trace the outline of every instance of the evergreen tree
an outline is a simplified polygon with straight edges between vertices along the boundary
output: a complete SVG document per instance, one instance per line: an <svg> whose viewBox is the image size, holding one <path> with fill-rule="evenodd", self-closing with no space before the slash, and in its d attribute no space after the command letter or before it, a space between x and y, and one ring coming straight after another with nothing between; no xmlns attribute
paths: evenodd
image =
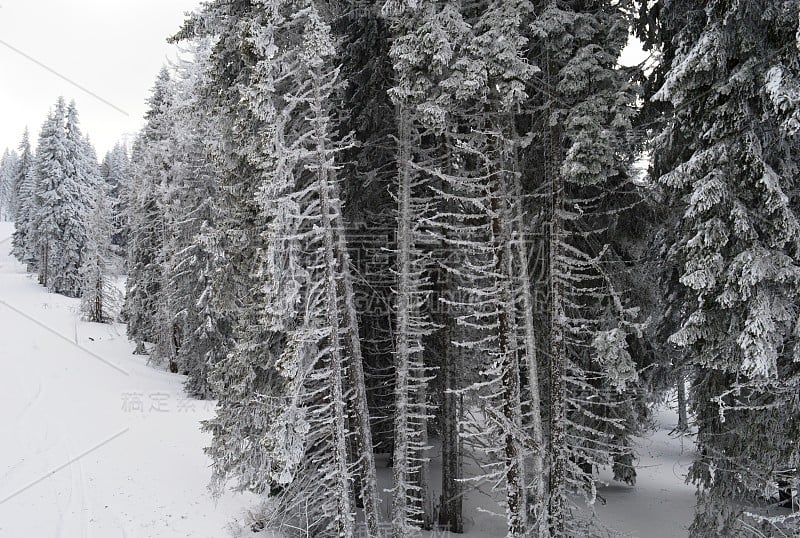
<svg viewBox="0 0 800 538"><path fill-rule="evenodd" d="M89 234L83 258L83 264L81 268L82 290L81 310L86 320L99 323L113 322L116 318L122 299L121 293L116 286L114 280L114 261L111 241L113 233L110 202L106 185L99 184L96 191L93 210L87 222Z"/></svg>
<svg viewBox="0 0 800 538"><path fill-rule="evenodd" d="M51 291L73 297L80 296L81 289L80 269L87 240L87 221L91 208L91 199L98 180L97 162L92 147L82 134L78 125L77 111L73 103L67 107L61 97L42 128L37 149L35 168L36 179L34 204L30 228L25 242L35 249L35 266L39 275L39 281Z"/></svg>
<svg viewBox="0 0 800 538"><path fill-rule="evenodd" d="M536 348L530 309L530 280L516 184L519 180L517 154L523 139L515 134L514 110L527 100L524 84L536 70L521 57L527 41L523 34L532 14L529 3L494 2L461 10L457 4L411 6L397 2L384 5L384 12L395 18L397 29L404 31L391 47L398 81L392 91L396 100L407 107L398 114L400 126L409 116L416 132L410 143L418 152L398 160L398 168L435 178L430 184L440 199L440 212L430 232L440 236L446 250L459 253L439 260L457 284L460 297L445 298L453 319L459 324L458 337L444 317L445 348L454 343L463 349L467 370L458 381L453 377L451 359L444 364L445 403L457 383L466 383L459 391L475 420L461 420L465 447L482 461L486 473L471 479L485 481L503 489L509 536L520 536L544 522L542 444ZM459 529L458 508L450 498L443 498L441 510L449 513L453 528ZM461 447L447 431L448 458L457 463ZM534 474L531 483L533 506L528 510L528 459ZM449 480L459 479L458 464L447 463ZM445 481L443 488L450 496L458 490ZM527 369L527 391L523 393L523 371ZM409 130L401 129L400 148ZM455 417L444 416L445 424L452 424ZM453 413L454 405L447 403L447 413ZM530 422L528 431L522 423L527 418ZM523 405L530 411L523 417Z"/></svg>
<svg viewBox="0 0 800 538"><path fill-rule="evenodd" d="M62 257L54 267L53 288L58 292L73 296L79 296L82 290L82 280L80 274L89 235L89 221L94 209L94 204L100 184L99 170L95 151L90 141L80 130L77 110L74 101L68 105L65 126L66 132L67 156L72 185L66 185L64 191L71 199L69 203L71 207L66 208L67 217L62 225L61 241L63 245Z"/></svg>
<svg viewBox="0 0 800 538"><path fill-rule="evenodd" d="M169 284L169 297L179 330L176 354L179 371L187 375L186 388L191 395L208 399L213 393L208 377L209 368L224 358L226 347L219 326L220 315L215 309L213 283L216 261L214 238L214 223L217 212L214 202L218 195L218 172L213 161L208 158L207 149L212 143L216 134L214 120L207 115L199 92L207 83L205 79L210 51L209 40L199 40L190 44L191 57L178 64L175 77L176 88L174 100L170 113L173 119L175 146L171 188L165 193L167 208L174 230L164 248L166 280Z"/></svg>
<svg viewBox="0 0 800 538"><path fill-rule="evenodd" d="M32 209L35 199L34 187L35 183L34 170L34 157L30 146L28 130L25 129L19 148L19 159L16 174L14 181L16 205L14 209L15 230L12 240L12 254L21 262L26 262L25 250L29 245L27 238L28 231L30 227Z"/></svg>
<svg viewBox="0 0 800 538"><path fill-rule="evenodd" d="M163 259L163 249L167 232L165 218L164 191L169 183L173 160L169 111L171 105L173 90L168 70L164 67L159 74L148 102L149 108L145 116L147 123L133 144L131 162L131 186L127 203L129 233L128 242L128 277L126 285L126 296L123 314L128 324L128 337L136 343L137 353L145 353L144 342L154 343L153 356L155 361L168 360L172 365L174 360L173 317L168 311L165 290Z"/></svg>
<svg viewBox="0 0 800 538"><path fill-rule="evenodd" d="M347 201L344 210L348 228L348 245L354 263L354 301L357 305L364 363L366 389L370 406L371 427L376 452L392 452L394 404L394 320L392 311L394 283L394 201L392 197L396 175L394 141L397 131L394 106L387 91L392 85L392 63L388 53L391 34L388 23L375 5L369 10L358 0L337 3L331 18L332 29L340 43L338 59L341 63L340 79L344 82L339 91L340 109L348 111L337 118L342 133L352 133L354 143L342 149L340 160L343 196Z"/></svg>
<svg viewBox="0 0 800 538"><path fill-rule="evenodd" d="M546 255L539 263L545 277L536 291L546 309L538 332L547 351L549 446L549 534L556 536L589 532L577 526L580 520L569 516L568 491L582 492L590 503L594 501L594 469L612 464L616 478L632 483L635 479L630 439L640 424L635 387L638 369L627 343L638 336L637 313L628 284L618 276L626 273L624 251L620 245L620 224L623 214L639 201L631 181L630 166L634 149L629 133L637 95L634 72L619 68L616 61L628 38L627 2L534 2L538 15L532 26L530 56L541 71L529 104L532 142L524 152L528 173L523 180L525 189L535 196L528 206L537 213L538 227L547 231L541 243Z"/></svg>
<svg viewBox="0 0 800 538"><path fill-rule="evenodd" d="M131 168L127 148L123 143L117 143L114 148L106 153L100 168L100 173L108 188L113 229L112 243L119 255L125 256L127 249L127 240L128 232L126 218L129 196Z"/></svg>
<svg viewBox="0 0 800 538"><path fill-rule="evenodd" d="M218 485L234 478L239 486L272 495L274 514L264 514L267 519L306 529L314 535L352 536L355 531L355 482L358 475L369 535L377 534L377 491L361 355L335 161L339 146L331 113L331 100L338 83L338 71L332 64L333 45L329 27L311 1L264 3L267 7L208 3L202 21L212 18L221 26L203 31L221 32L229 41L220 43L211 56L211 77L230 76L231 65L237 69L227 95L218 94L223 138L229 136L221 161L222 188L243 183L241 191L229 190L228 215L223 216L226 235L237 240L228 247L223 267L235 266L229 296L241 299L233 349L211 374L219 396L218 416L207 424L214 435L209 452L215 461L215 477ZM349 433L346 425L351 418L358 424L357 437ZM253 242L246 242L227 234L243 234ZM254 468L254 461L267 462Z"/></svg>
<svg viewBox="0 0 800 538"><path fill-rule="evenodd" d="M56 248L57 244L53 246L53 239L59 231L59 226L55 220L56 216L51 207L58 203L58 196L55 191L56 187L65 181L66 151L65 147L64 118L65 111L63 98L59 98L55 110L51 110L41 128L36 151L36 160L32 172L32 190L33 198L30 205L30 218L24 244L25 252L23 256L29 271L37 271L39 283L46 286L50 267L49 256L51 248Z"/></svg>
<svg viewBox="0 0 800 538"><path fill-rule="evenodd" d="M428 487L428 431L429 407L427 399L427 384L432 378L423 358L424 347L423 339L434 331L434 327L423 311L431 291L427 275L427 257L418 245L422 240L421 228L430 209L430 198L425 191L426 184L412 168L410 148L409 124L402 105L398 105L399 130L397 204L397 267L395 351L396 357L395 405L394 409L395 425L393 461L394 477L394 490L392 520L394 536L401 537L411 533L414 526L429 528L432 520Z"/></svg>
<svg viewBox="0 0 800 538"><path fill-rule="evenodd" d="M5 150L0 161L0 221L13 221L15 216L16 198L16 193L17 189L15 183L18 174L19 164L19 157L15 151Z"/></svg>
<svg viewBox="0 0 800 538"><path fill-rule="evenodd" d="M678 327L669 340L687 352L693 375L691 401L697 427L699 455L689 473L698 488L698 502L690 536L744 535L756 529L765 534L795 535L800 527L797 517L769 517L762 494L771 484L787 480L785 471L797 465L800 434L800 410L797 397L800 378L796 355L799 254L796 185L800 57L796 44L798 4L763 1L739 2L661 2L658 39L670 61L656 79L661 83L652 99L668 104L664 126L655 141L653 168L669 204L681 218L670 221L668 253L676 269L664 279ZM798 486L796 474L787 481Z"/></svg>

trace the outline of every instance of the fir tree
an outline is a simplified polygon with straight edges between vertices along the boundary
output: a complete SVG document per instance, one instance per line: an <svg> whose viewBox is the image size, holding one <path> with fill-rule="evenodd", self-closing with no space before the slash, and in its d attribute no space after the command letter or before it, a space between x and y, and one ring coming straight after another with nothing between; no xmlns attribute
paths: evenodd
<svg viewBox="0 0 800 538"><path fill-rule="evenodd" d="M227 349L219 325L222 317L215 307L213 282L217 261L214 226L217 209L214 203L218 195L218 171L213 161L208 158L207 149L213 142L216 133L214 120L206 114L200 92L206 83L204 79L210 52L209 40L199 40L190 44L190 57L176 65L175 96L169 113L172 117L175 142L175 156L170 187L166 192L165 204L173 232L164 246L165 280L169 283L168 294L171 311L175 313L176 335L176 358L180 372L187 375L186 388L191 395L207 399L214 393L207 377L211 367L223 358Z"/></svg>
<svg viewBox="0 0 800 538"><path fill-rule="evenodd" d="M17 189L15 183L18 174L19 164L19 156L13 151L6 150L0 160L0 221L13 221L15 216L16 198L16 193Z"/></svg>
<svg viewBox="0 0 800 538"><path fill-rule="evenodd" d="M690 536L741 535L756 527L765 534L796 534L798 518L770 518L760 492L785 477L782 472L798 462L798 372L796 358L798 278L798 227L796 189L799 73L796 41L798 5L763 1L737 3L680 1L660 4L660 41L670 62L659 75L660 85L652 99L667 103L666 121L655 142L653 169L670 205L682 218L673 220L666 234L675 269L665 280L678 327L669 339L688 353L693 375L691 400L696 422L700 457L694 462L689 476L698 486L698 502Z"/></svg>
<svg viewBox="0 0 800 538"><path fill-rule="evenodd" d="M132 176L127 205L130 234L128 240L128 277L126 285L126 296L123 314L128 324L128 337L135 342L139 353L145 353L144 342L154 343L153 358L158 361L166 359L173 361L172 316L169 312L165 294L164 268L162 256L167 232L165 219L164 190L169 183L172 164L171 126L168 112L170 108L173 92L169 73L164 67L158 75L145 117L146 125L132 146Z"/></svg>
<svg viewBox="0 0 800 538"><path fill-rule="evenodd" d="M122 301L122 295L114 281L114 262L111 242L113 233L110 202L105 185L99 185L96 191L93 210L87 222L89 234L83 258L81 273L82 283L81 310L86 320L91 322L104 323L115 321Z"/></svg>
<svg viewBox="0 0 800 538"><path fill-rule="evenodd" d="M352 133L354 143L342 149L340 160L343 196L347 201L344 210L348 228L348 247L353 254L355 303L357 304L367 392L370 405L371 426L376 452L391 452L394 430L394 367L393 343L394 321L392 310L394 282L394 230L393 210L396 204L391 195L396 177L394 138L396 134L395 109L388 92L392 82L392 62L388 55L391 32L377 5L368 10L357 0L338 3L331 17L332 29L341 43L338 56L341 66L340 78L344 83L339 91L340 109L348 111L337 118L342 133Z"/></svg>
<svg viewBox="0 0 800 538"><path fill-rule="evenodd" d="M126 217L131 177L131 168L126 145L118 142L111 151L107 152L101 165L101 175L108 188L113 229L112 244L119 255L124 256L127 250L127 238L129 231L127 227Z"/></svg>
<svg viewBox="0 0 800 538"><path fill-rule="evenodd" d="M506 113L525 101L524 81L535 72L522 56L526 38L521 33L530 14L530 4L497 2L462 12L454 2L438 8L427 4L417 10L402 3L386 3L383 11L395 17L398 27L408 32L397 39L392 48L398 80L393 92L395 99L409 107L418 134L411 147L423 146L418 142L439 135L433 146L397 163L433 177L442 186L432 187L441 200L441 208L433 228L447 250L459 252L440 261L457 284L460 296L445 299L460 329L453 342L463 349L470 373L462 376L460 393L468 397L469 414L481 418L464 422L465 446L482 461L486 474L471 479L486 481L503 490L509 536L519 536L528 531L527 459L532 458L534 499L531 526L543 521L542 458L530 446L542 447L537 370L531 369L527 380L535 389L523 395L522 363L537 365L532 318L524 316L524 305L531 279L517 264L527 256L518 217L522 208L515 207L516 153L522 138L515 136L513 116ZM458 462L460 449L448 432L448 456ZM523 405L529 407L532 426L527 432L523 425ZM443 509L456 515L459 509L448 499L442 499ZM457 381L446 373L445 400ZM452 370L452 363L443 365L446 372ZM446 333L453 333L445 318ZM446 482L442 489L455 490Z"/></svg>
<svg viewBox="0 0 800 538"><path fill-rule="evenodd" d="M33 162L34 158L29 141L29 135L26 129L19 147L19 158L16 176L14 180L16 205L14 212L15 231L12 240L12 254L21 262L26 262L26 248L30 245L27 236L30 227L32 208L35 201L35 194L34 190L35 182Z"/></svg>
<svg viewBox="0 0 800 538"><path fill-rule="evenodd" d="M589 502L594 502L594 469L604 465L613 465L617 479L633 482L635 475L630 438L638 429L634 386L639 373L627 345L639 332L637 312L625 283L611 267L625 267L624 251L618 245L617 225L625 210L635 206L638 200L629 171L634 149L628 134L635 111L636 88L632 81L637 73L618 68L616 61L627 40L626 2L542 2L534 2L538 15L532 26L530 55L542 71L529 105L532 141L524 153L529 173L523 184L535 197L529 205L547 232L544 246L547 256L540 262L546 277L537 291L547 309L539 333L547 350L549 446L549 532L554 536L587 531L575 526L578 519L569 517L568 491L581 491Z"/></svg>
<svg viewBox="0 0 800 538"><path fill-rule="evenodd" d="M25 240L33 248L35 263L40 282L52 291L75 297L80 296L81 288L80 270L87 239L87 221L91 208L91 197L98 180L97 164L94 151L79 129L76 109L73 102L68 108L60 98L44 125L39 138L35 166L35 194L30 227Z"/></svg>
<svg viewBox="0 0 800 538"><path fill-rule="evenodd" d="M222 189L245 178L247 186L238 192L230 191L226 234L245 233L253 242L229 245L223 267L237 263L229 297L241 298L234 348L211 374L220 397L217 417L207 424L214 436L209 452L215 460L215 478L218 484L234 479L240 487L271 494L275 513L264 517L308 529L313 535L353 535L355 523L354 484L358 475L370 535L377 533L377 491L357 320L352 298L352 283L334 162L339 148L330 108L339 73L332 64L333 44L328 26L312 2L265 2L266 9L208 4L204 19L212 13L230 41L217 48L211 58L211 78L233 65L240 70L228 91L235 96L218 95L226 113L220 123L224 136L231 135L221 163ZM346 426L351 416L358 425L358 438L349 433ZM247 260L241 260L241 245L251 253ZM256 459L267 463L253 468Z"/></svg>

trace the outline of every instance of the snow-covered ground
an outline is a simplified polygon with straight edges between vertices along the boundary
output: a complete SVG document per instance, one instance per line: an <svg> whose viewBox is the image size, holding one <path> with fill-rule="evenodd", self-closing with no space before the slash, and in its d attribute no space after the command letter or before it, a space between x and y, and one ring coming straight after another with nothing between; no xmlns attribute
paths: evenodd
<svg viewBox="0 0 800 538"><path fill-rule="evenodd" d="M42 537L85 538L135 538L160 537L225 538L228 524L258 502L254 496L228 494L215 502L207 490L209 461L201 450L209 441L198 422L213 415L213 403L188 399L180 388L184 378L147 365L144 357L134 356L123 325L101 325L79 321L78 301L48 293L9 254L12 225L0 222L0 468L0 538ZM671 410L659 413L656 432L638 441L639 477L636 487L618 484L603 476L608 484L597 491L607 501L596 505L597 518L610 529L607 535L652 538L685 536L694 505L694 488L683 481L694 450L690 439L671 438L668 433L678 421ZM489 498L474 491L465 498L465 536L472 538L502 536L504 520L487 514L484 509L498 510ZM391 471L383 466L378 472L386 479ZM388 494L384 494L384 511L388 510Z"/></svg>
<svg viewBox="0 0 800 538"><path fill-rule="evenodd" d="M597 501L595 511L600 521L613 531L612 536L644 538L676 538L686 536L693 517L695 501L695 486L685 483L685 478L695 454L694 438L669 436L679 420L674 410L666 408L659 411L655 418L655 431L643 438L637 440L637 483L634 487L612 481L610 472L603 472L601 478L607 486L598 487L598 495L606 500L605 504Z"/></svg>
<svg viewBox="0 0 800 538"><path fill-rule="evenodd" d="M212 403L186 399L181 387L184 378L146 365L144 357L134 356L122 325L104 325L81 322L77 312L79 301L48 293L9 255L11 226L0 222L0 426L0 538L168 537L219 538L226 536L226 525L255 500L251 497L230 494L215 502L207 490L209 460L201 450L209 440L198 422L213 414Z"/></svg>

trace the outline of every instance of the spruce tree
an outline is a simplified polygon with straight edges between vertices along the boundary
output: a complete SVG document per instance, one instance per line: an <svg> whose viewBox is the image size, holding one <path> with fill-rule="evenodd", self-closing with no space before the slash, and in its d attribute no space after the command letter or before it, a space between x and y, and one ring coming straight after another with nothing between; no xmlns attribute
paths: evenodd
<svg viewBox="0 0 800 538"><path fill-rule="evenodd" d="M450 313L442 318L445 350L454 344L462 349L466 370L456 380L451 357L442 365L447 415L455 411L450 394L457 387L472 420L460 420L464 445L456 442L449 426L446 432L448 481L443 482L442 511L448 514L443 520L459 530L458 505L449 497L458 491L448 482L459 478L458 461L466 449L482 463L484 473L470 480L484 481L503 491L509 536L520 536L544 522L542 445L536 348L532 319L524 310L531 307L527 255L518 200L518 152L523 138L516 135L514 110L526 101L525 83L536 70L522 57L526 42L524 35L532 14L529 3L494 2L461 10L458 3L411 5L401 2L386 3L383 11L395 21L395 29L402 32L392 46L397 82L391 94L402 107L397 119L401 126L411 118L410 142L414 152L398 160L398 168L427 179L428 188L437 195L438 214L427 230L442 243L434 255L445 270L459 295L442 298ZM534 474L531 483L533 506L528 510L528 482L526 475L529 460ZM415 194L416 204L426 200L424 190ZM445 424L452 424L452 417L444 416ZM406 134L398 139L402 150ZM524 418L523 405L530 410ZM447 316L457 323L453 328ZM525 259L525 270L518 264Z"/></svg>
<svg viewBox="0 0 800 538"><path fill-rule="evenodd" d="M173 361L172 344L172 317L169 313L165 293L164 271L162 255L167 232L165 218L164 191L169 183L173 159L172 155L171 128L168 112L170 108L173 90L168 70L164 67L158 75L150 98L148 111L145 116L147 123L133 144L131 159L132 168L131 181L127 204L127 218L130 231L128 243L126 295L123 313L128 325L128 337L136 343L137 353L146 353L144 342L154 343L153 356L155 361L168 360Z"/></svg>
<svg viewBox="0 0 800 538"><path fill-rule="evenodd" d="M800 527L796 517L770 517L762 491L786 478L785 471L798 461L800 418L797 396L800 379L796 353L799 262L796 186L798 115L800 64L796 42L798 4L763 1L737 3L676 1L660 4L659 40L671 62L663 67L653 99L667 104L664 127L655 140L653 168L669 204L681 218L670 221L668 252L676 270L664 280L675 302L669 304L679 325L669 340L687 352L693 375L691 401L697 427L698 456L689 475L698 487L696 515L690 529L690 536L742 535L756 529L765 534L795 535ZM788 479L796 487L797 475Z"/></svg>
<svg viewBox="0 0 800 538"><path fill-rule="evenodd" d="M6 149L0 161L0 221L13 221L15 216L16 198L16 193L17 189L15 183L18 174L19 164L19 157L16 152Z"/></svg>
<svg viewBox="0 0 800 538"><path fill-rule="evenodd" d="M37 148L35 167L34 203L31 213L31 224L25 240L28 245L33 247L33 259L39 275L39 281L51 291L73 297L80 297L81 289L80 269L87 240L87 219L91 209L91 199L98 180L97 164L93 149L80 131L75 103L66 106L61 97L42 127Z"/></svg>
<svg viewBox="0 0 800 538"><path fill-rule="evenodd" d="M93 209L87 221L89 233L81 268L82 292L81 310L86 320L99 323L115 322L122 300L122 295L115 282L115 262L112 247L113 226L111 212L111 205L106 186L100 184L95 192Z"/></svg>
<svg viewBox="0 0 800 538"><path fill-rule="evenodd" d="M341 44L338 48L338 60L341 64L340 78L344 83L339 91L340 109L348 112L337 115L341 133L352 133L353 143L341 151L342 194L347 201L344 210L349 233L347 239L353 262L355 302L357 306L364 363L366 388L370 407L371 426L376 452L391 452L394 430L394 364L393 345L394 319L392 311L394 282L394 201L391 195L396 177L394 141L397 131L394 106L387 91L392 85L392 62L388 55L391 33L388 22L381 15L377 4L366 10L359 0L336 3L331 19L332 30Z"/></svg>
<svg viewBox="0 0 800 538"><path fill-rule="evenodd" d="M234 182L245 185L238 192L232 189L222 224L227 236L237 240L225 252L224 268L235 266L228 289L231 298L240 299L234 346L226 358L215 366L211 376L220 399L217 416L206 425L214 433L210 451L215 463L215 480L219 486L232 479L240 486L271 495L275 512L263 515L267 520L308 529L313 535L353 535L355 531L355 487L358 482L369 535L377 535L377 492L356 312L352 300L352 283L335 162L340 147L331 110L333 94L339 84L330 29L313 2L266 2L266 8L207 4L205 18L212 14L219 26L205 31L222 32L230 41L221 43L212 54L210 74L213 80L232 66L241 71L227 90L233 96L217 94L217 104L224 112L219 124L230 145L221 149L222 189ZM346 427L351 418L358 426L352 434ZM232 233L247 234L252 242L244 242ZM187 27L197 33L196 21ZM267 462L254 468L253 461ZM243 247L249 251L242 261Z"/></svg>
<svg viewBox="0 0 800 538"><path fill-rule="evenodd" d="M522 180L525 191L532 194L528 207L537 213L538 227L547 231L541 239L533 237L547 255L538 263L545 276L536 292L545 307L538 332L547 351L549 502L550 535L559 536L587 531L579 527L579 518L569 517L568 492L581 492L590 503L595 500L594 471L601 466L613 465L616 478L632 483L635 479L631 438L639 426L635 391L638 369L627 343L638 336L639 320L626 282L619 277L625 270L624 250L620 247L618 227L623 214L639 201L629 173L634 147L628 134L636 108L636 72L618 67L617 60L627 41L627 2L564 2L534 1L537 16L531 27L529 56L540 69L529 104L531 143L523 152L529 174Z"/></svg>
<svg viewBox="0 0 800 538"><path fill-rule="evenodd" d="M168 299L175 316L176 332L176 357L179 371L187 376L186 391L195 396L208 399L213 393L208 377L209 369L224 357L226 346L219 329L220 316L214 306L213 278L216 267L216 256L214 240L214 223L217 212L215 201L218 195L218 172L213 160L209 159L207 148L213 144L216 133L214 120L206 112L200 92L204 86L210 48L210 40L198 40L189 44L189 56L176 66L174 98L170 110L175 148L171 185L165 193L166 211L173 230L164 246L165 279L168 284Z"/></svg>
<svg viewBox="0 0 800 538"><path fill-rule="evenodd" d="M14 196L16 204L14 210L15 231L12 238L12 254L21 262L25 262L26 247L29 243L27 236L30 225L32 209L35 200L34 184L35 186L34 167L34 157L30 146L28 130L26 128L19 146L19 158L16 175L14 179L15 192Z"/></svg>
<svg viewBox="0 0 800 538"><path fill-rule="evenodd" d="M108 188L113 229L112 243L118 255L125 256L127 249L127 237L129 232L127 226L126 217L131 177L131 167L126 145L122 143L117 143L112 150L107 151L100 168L101 175Z"/></svg>

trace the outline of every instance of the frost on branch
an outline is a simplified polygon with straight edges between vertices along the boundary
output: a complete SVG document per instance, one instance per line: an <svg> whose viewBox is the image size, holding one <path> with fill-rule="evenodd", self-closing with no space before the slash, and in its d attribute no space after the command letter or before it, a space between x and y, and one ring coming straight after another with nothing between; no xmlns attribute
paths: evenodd
<svg viewBox="0 0 800 538"><path fill-rule="evenodd" d="M624 390L629 383L634 382L638 379L637 369L627 349L626 334L621 328L615 328L610 330L598 331L592 343L598 362L602 365L610 383L619 391Z"/></svg>

